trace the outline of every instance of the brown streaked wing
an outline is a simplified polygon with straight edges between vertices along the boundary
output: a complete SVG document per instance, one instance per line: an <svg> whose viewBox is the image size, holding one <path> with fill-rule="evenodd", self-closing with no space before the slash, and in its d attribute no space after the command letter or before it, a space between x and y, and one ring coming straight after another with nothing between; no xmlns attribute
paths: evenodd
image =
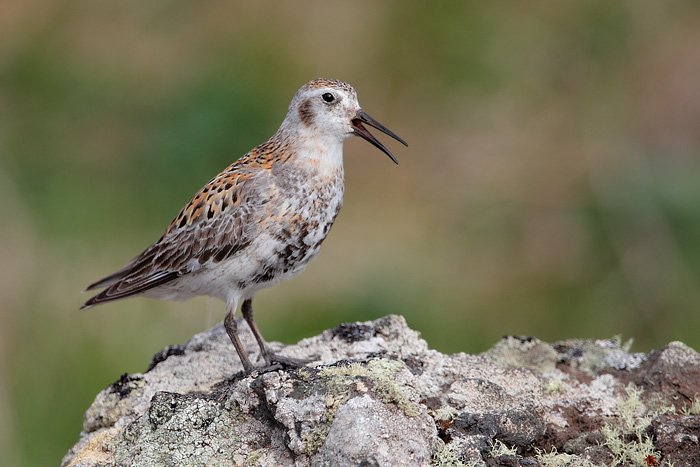
<svg viewBox="0 0 700 467"><path fill-rule="evenodd" d="M264 194L269 191L271 176L266 168L249 166L244 169L234 164L205 185L182 209L159 240L116 272L89 286L86 290L108 286L105 290L88 300L81 308L85 308L104 302L123 298L141 293L199 269L209 262L218 263L244 249L257 234L261 225L253 220L262 215L261 211L270 199Z"/></svg>

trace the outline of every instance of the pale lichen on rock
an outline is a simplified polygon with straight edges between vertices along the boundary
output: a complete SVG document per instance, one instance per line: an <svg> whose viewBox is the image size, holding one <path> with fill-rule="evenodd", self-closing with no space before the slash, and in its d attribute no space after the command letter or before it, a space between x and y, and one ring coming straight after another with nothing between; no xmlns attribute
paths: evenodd
<svg viewBox="0 0 700 467"><path fill-rule="evenodd" d="M575 340L550 344L531 338L507 337L482 355L445 355L433 350L399 316L389 316L372 322L344 324L292 346L272 344L275 351L287 356L311 361L307 367L243 376L230 344L221 324L192 338L188 343L159 351L144 374L124 375L99 394L87 412L81 438L63 459L63 466L183 465L318 466L384 466L609 465L617 461L632 465L648 453L658 465L700 466L700 418L695 407L700 385L700 355L682 343L673 343L649 354L631 353L617 340ZM244 345L256 348L252 335L244 334Z"/></svg>

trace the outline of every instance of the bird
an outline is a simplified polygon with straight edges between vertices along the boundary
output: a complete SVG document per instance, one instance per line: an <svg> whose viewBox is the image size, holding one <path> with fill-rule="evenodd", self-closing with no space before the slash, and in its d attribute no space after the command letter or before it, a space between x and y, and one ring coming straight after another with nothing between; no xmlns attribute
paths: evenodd
<svg viewBox="0 0 700 467"><path fill-rule="evenodd" d="M247 375L256 370L240 340L235 314L240 304L242 315L255 337L266 369L275 365L301 366L305 363L272 353L253 318L252 300L257 292L300 274L311 260L316 257L342 206L344 189L343 142L352 136L359 136L383 152L397 165L397 159L366 127L373 127L408 147L405 141L369 115L360 107L355 89L344 81L321 78L305 83L293 96L285 118L273 136L235 161L200 189L180 211L159 239L117 271L89 285L85 290L105 289L85 302L80 308L85 309L107 302L136 296L166 300L184 301L199 295L222 299L226 307L224 326Z"/></svg>

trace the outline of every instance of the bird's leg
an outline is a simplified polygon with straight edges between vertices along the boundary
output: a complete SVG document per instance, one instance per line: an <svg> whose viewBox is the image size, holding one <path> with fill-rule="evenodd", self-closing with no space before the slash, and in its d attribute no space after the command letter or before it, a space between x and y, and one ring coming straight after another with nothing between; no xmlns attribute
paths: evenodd
<svg viewBox="0 0 700 467"><path fill-rule="evenodd" d="M251 297L243 302L241 310L244 318L248 324L256 339L260 348L263 357L267 367L271 366L273 362L281 363L286 366L295 367L300 367L309 362L278 355L272 352L267 345L253 318L252 299Z"/></svg>
<svg viewBox="0 0 700 467"><path fill-rule="evenodd" d="M236 306L227 305L227 313L224 322L225 329L237 352L243 366L246 374L248 374L252 372L254 368L237 334L237 324L234 317Z"/></svg>
<svg viewBox="0 0 700 467"><path fill-rule="evenodd" d="M269 366L272 364L272 354L262 336L253 318L252 297L244 301L241 308L242 314L249 326L259 346L266 365Z"/></svg>

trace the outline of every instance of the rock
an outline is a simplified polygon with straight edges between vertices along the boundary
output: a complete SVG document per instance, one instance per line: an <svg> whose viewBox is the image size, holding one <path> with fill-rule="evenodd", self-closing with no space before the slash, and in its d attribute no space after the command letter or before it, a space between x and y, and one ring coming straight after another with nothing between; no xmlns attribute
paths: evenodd
<svg viewBox="0 0 700 467"><path fill-rule="evenodd" d="M100 393L86 413L80 440L66 455L61 466L257 465L262 466L525 466L668 465L683 466L700 465L700 354L678 342L647 354L630 353L614 340L572 340L551 345L533 338L507 337L482 355L445 355L430 349L418 333L408 328L402 317L390 316L372 322L344 324L292 346L270 345L281 355L312 361L304 368L254 373L246 378L221 324L196 336L184 345L171 346L155 355L145 374L124 375ZM254 350L258 347L245 326L241 326L244 346Z"/></svg>

